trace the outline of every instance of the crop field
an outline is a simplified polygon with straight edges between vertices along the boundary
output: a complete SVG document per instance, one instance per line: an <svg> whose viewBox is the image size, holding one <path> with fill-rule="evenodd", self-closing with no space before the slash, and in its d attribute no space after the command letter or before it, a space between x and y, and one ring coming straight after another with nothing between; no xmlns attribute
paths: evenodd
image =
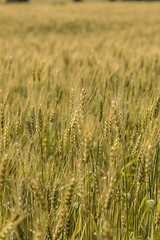
<svg viewBox="0 0 160 240"><path fill-rule="evenodd" d="M104 2L60 3L0 4L0 240L141 240L160 240L160 83L160 3L110 3Z"/></svg>

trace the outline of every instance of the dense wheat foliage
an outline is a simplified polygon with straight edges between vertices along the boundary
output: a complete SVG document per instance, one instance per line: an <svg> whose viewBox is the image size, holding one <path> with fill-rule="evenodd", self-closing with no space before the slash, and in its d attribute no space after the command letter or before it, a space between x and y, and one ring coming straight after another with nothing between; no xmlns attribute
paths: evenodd
<svg viewBox="0 0 160 240"><path fill-rule="evenodd" d="M69 3L61 5L53 4L0 5L0 166L0 239L13 240L77 240L134 240L143 239L160 240L160 235L160 119L160 22L159 18L160 10L160 4L115 3L91 3L73 4Z"/></svg>

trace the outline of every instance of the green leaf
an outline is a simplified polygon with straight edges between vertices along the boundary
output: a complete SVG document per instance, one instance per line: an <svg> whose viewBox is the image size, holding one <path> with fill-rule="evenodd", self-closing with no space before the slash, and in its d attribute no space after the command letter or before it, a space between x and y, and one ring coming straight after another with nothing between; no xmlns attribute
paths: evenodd
<svg viewBox="0 0 160 240"><path fill-rule="evenodd" d="M99 240L100 240L99 232L98 231L96 223L94 219L94 217L91 213L91 220L94 230L96 233L96 239Z"/></svg>
<svg viewBox="0 0 160 240"><path fill-rule="evenodd" d="M80 240L83 240L83 238L86 226L86 222L83 228L82 234L80 238Z"/></svg>
<svg viewBox="0 0 160 240"><path fill-rule="evenodd" d="M79 234L81 226L81 211L80 211L78 219L76 223L76 226L73 234L71 238L71 240L74 240L77 235Z"/></svg>

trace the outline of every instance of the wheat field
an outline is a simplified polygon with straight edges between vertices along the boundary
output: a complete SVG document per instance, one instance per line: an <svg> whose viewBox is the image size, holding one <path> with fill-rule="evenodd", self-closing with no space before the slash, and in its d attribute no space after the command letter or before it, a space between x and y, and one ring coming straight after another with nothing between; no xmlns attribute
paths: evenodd
<svg viewBox="0 0 160 240"><path fill-rule="evenodd" d="M160 3L123 3L92 2L76 3L55 3L5 4L0 6L0 239L11 240L138 240L160 240L160 235L160 86L160 22L159 18L160 10Z"/></svg>

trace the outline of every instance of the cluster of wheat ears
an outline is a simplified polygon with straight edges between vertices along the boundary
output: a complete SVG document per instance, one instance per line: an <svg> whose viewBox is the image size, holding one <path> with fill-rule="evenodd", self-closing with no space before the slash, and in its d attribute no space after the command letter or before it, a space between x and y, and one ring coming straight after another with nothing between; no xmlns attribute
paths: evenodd
<svg viewBox="0 0 160 240"><path fill-rule="evenodd" d="M17 5L11 6L1 6L0 11L0 77L0 228L0 239L13 240L105 240L134 240L143 239L160 240L160 94L160 80L159 29L157 5L140 6L135 4L131 6L119 3L118 9L111 4L80 5L78 9L76 5L58 6L38 6L26 7ZM138 25L142 15L147 16L151 7L154 14L151 19L152 23L151 36L147 27L149 23L147 17Z"/></svg>

